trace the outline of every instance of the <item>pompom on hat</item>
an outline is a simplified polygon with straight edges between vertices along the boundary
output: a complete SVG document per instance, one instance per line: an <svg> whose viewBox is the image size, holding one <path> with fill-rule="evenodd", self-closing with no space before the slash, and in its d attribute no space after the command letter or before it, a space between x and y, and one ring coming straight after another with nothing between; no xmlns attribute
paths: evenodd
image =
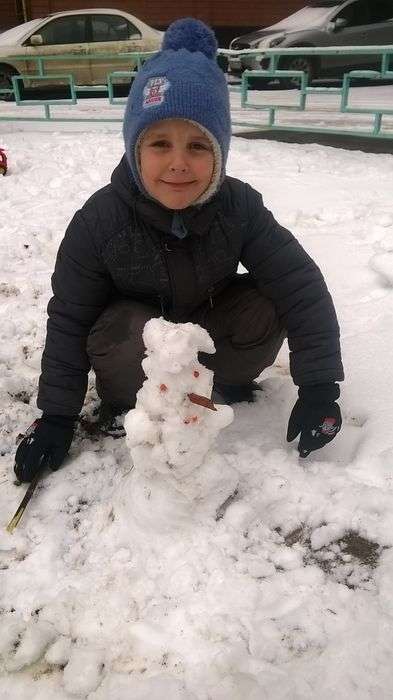
<svg viewBox="0 0 393 700"><path fill-rule="evenodd" d="M138 164L138 145L145 130L154 123L167 119L184 119L194 122L211 138L218 167L215 190L225 177L225 168L230 144L231 130L229 95L225 75L216 62L217 40L212 30L201 21L190 18L174 21L166 31L161 51L146 62L136 76L131 88L124 115L123 132L126 156L134 179L139 189L144 192Z"/></svg>

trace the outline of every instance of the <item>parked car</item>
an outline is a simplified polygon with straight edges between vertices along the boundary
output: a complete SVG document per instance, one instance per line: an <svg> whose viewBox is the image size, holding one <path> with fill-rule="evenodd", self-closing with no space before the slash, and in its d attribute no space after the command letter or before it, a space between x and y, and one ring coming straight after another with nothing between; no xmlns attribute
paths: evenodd
<svg viewBox="0 0 393 700"><path fill-rule="evenodd" d="M37 62L30 60L35 56L47 56L64 55L68 58L45 62L45 74L49 77L44 82L45 87L68 85L68 80L50 76L73 74L76 85L88 86L106 84L108 72L116 70L129 70L135 68L135 63L126 58L122 60L107 58L103 55L101 59L95 60L87 58L77 61L78 57L105 54L119 54L125 52L141 52L158 50L162 44L163 33L147 25L132 15L122 11L113 9L91 9L62 12L57 13L45 18L35 19L15 27L0 34L0 88L12 88L12 76L20 74L33 76L24 82L24 87L43 87L43 82L33 77L37 72ZM16 60L17 56L23 56L22 60ZM0 94L3 99L8 97Z"/></svg>
<svg viewBox="0 0 393 700"><path fill-rule="evenodd" d="M277 47L283 48L296 47L309 47L383 45L393 44L393 0L348 0L341 2L334 0L310 0L307 6L272 26L233 39L230 45L231 49L261 49ZM380 58L365 54L349 56L341 55L316 57L306 56L293 56L283 57L279 63L279 68L306 71L309 76L309 82L316 78L327 76L337 76L348 70L356 68L374 69L380 66ZM245 68L252 69L266 68L269 62L268 58L245 56L238 58L233 57L229 59L229 72L240 75ZM299 81L294 78L283 81L286 86L297 86Z"/></svg>

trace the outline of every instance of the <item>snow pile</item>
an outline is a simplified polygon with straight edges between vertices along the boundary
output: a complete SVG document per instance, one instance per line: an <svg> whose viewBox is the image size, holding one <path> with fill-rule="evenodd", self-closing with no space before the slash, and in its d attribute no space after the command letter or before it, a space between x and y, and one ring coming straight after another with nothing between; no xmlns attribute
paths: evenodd
<svg viewBox="0 0 393 700"><path fill-rule="evenodd" d="M136 408L129 412L125 420L127 439L135 469L120 492L128 510L144 530L149 524L157 533L179 523L190 526L198 510L212 516L216 510L236 489L238 477L226 459L211 449L220 430L229 425L233 419L233 410L228 406L215 406L210 399L214 374L198 362L198 351L210 353L215 352L214 344L206 330L192 323L176 324L161 319L151 319L146 325L143 336L148 353L142 364L147 378L137 396Z"/></svg>

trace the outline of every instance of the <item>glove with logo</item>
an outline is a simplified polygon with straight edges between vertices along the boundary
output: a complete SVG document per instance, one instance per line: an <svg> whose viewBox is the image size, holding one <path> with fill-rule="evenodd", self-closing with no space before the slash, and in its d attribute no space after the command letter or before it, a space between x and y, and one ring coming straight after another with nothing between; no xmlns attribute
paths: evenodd
<svg viewBox="0 0 393 700"><path fill-rule="evenodd" d="M321 448L335 437L341 428L342 422L340 407L335 401L340 395L339 385L334 383L319 384L300 387L298 393L299 397L292 411L288 424L287 441L291 442L300 434L298 450L301 457L306 457L313 451Z"/></svg>
<svg viewBox="0 0 393 700"><path fill-rule="evenodd" d="M30 482L38 472L48 467L55 471L60 467L68 453L73 438L77 416L71 416L49 415L44 413L42 417L38 419L29 427L16 451L14 471L19 481L24 482Z"/></svg>

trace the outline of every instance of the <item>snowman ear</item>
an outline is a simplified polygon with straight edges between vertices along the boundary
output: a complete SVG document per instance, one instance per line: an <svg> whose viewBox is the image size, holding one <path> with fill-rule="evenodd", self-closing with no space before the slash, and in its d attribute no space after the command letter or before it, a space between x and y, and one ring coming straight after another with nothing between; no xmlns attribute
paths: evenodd
<svg viewBox="0 0 393 700"><path fill-rule="evenodd" d="M198 350L211 354L215 353L215 348L214 343L206 329L196 325L193 325L193 340L195 344L198 344Z"/></svg>
<svg viewBox="0 0 393 700"><path fill-rule="evenodd" d="M143 339L145 346L148 350L154 350L157 343L156 340L156 335L159 329L157 322L159 320L154 318L149 320L145 325L143 332Z"/></svg>

